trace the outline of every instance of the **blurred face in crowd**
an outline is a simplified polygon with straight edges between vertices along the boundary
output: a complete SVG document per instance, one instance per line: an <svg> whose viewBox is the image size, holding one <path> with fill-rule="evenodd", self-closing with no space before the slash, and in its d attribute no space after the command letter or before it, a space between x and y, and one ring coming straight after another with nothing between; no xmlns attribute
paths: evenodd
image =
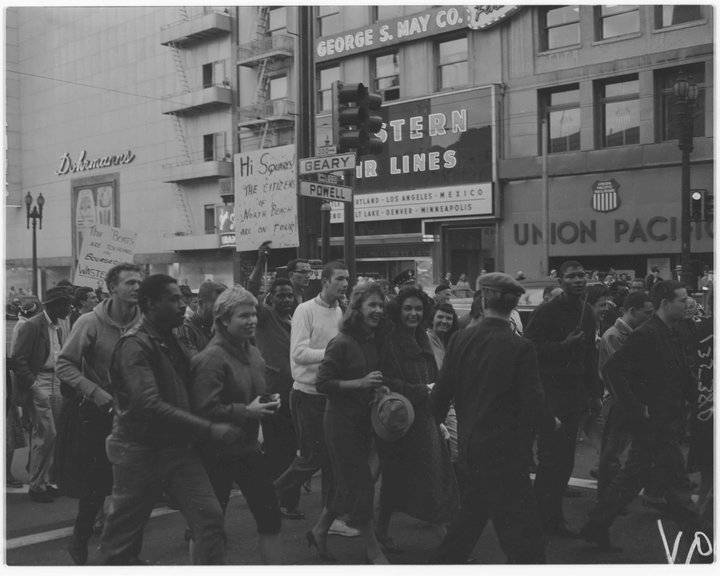
<svg viewBox="0 0 720 576"><path fill-rule="evenodd" d="M418 297L409 297L402 302L400 309L400 320L402 325L411 330L415 329L423 322L423 303Z"/></svg>
<svg viewBox="0 0 720 576"><path fill-rule="evenodd" d="M643 291L645 290L645 285L644 281L640 279L635 279L637 280L633 280L630 284L629 291L631 293Z"/></svg>
<svg viewBox="0 0 720 576"><path fill-rule="evenodd" d="M453 316L446 312L441 310L437 310L433 316L432 329L436 334L444 334L448 333L451 329L453 324Z"/></svg>
<svg viewBox="0 0 720 576"><path fill-rule="evenodd" d="M45 305L47 313L51 318L58 319L64 319L69 315L71 307L71 303L69 299L59 299L61 300L56 300Z"/></svg>
<svg viewBox="0 0 720 576"><path fill-rule="evenodd" d="M447 288L436 293L435 298L437 303L445 303L449 302L452 296L451 289Z"/></svg>
<svg viewBox="0 0 720 576"><path fill-rule="evenodd" d="M636 328L641 325L653 315L654 309L652 302L647 301L643 303L642 307L636 308L631 308L629 316L630 321L629 323L632 328Z"/></svg>
<svg viewBox="0 0 720 576"><path fill-rule="evenodd" d="M287 285L280 285L275 287L272 294L272 304L274 309L281 315L288 315L292 313L295 303L295 296L293 288Z"/></svg>
<svg viewBox="0 0 720 576"><path fill-rule="evenodd" d="M332 271L332 275L330 279L325 282L324 287L327 301L332 302L339 300L344 296L347 290L349 281L349 274L347 270L336 269Z"/></svg>
<svg viewBox="0 0 720 576"><path fill-rule="evenodd" d="M137 304L138 298L138 292L142 277L140 273L132 271L121 271L118 277L117 284L111 287L111 296L128 304Z"/></svg>
<svg viewBox="0 0 720 576"><path fill-rule="evenodd" d="M685 314L685 319L691 319L697 314L698 308L697 302L693 297L688 297L686 301Z"/></svg>
<svg viewBox="0 0 720 576"><path fill-rule="evenodd" d="M584 293L586 286L586 273L582 267L569 267L564 272L560 280L560 286L567 295L580 296Z"/></svg>
<svg viewBox="0 0 720 576"><path fill-rule="evenodd" d="M152 317L153 322L161 327L170 328L177 327L183 324L186 308L181 291L177 283L167 284L161 296L157 300L153 301L148 304L148 311Z"/></svg>
<svg viewBox="0 0 720 576"><path fill-rule="evenodd" d="M593 306L593 311L597 319L601 318L605 316L614 308L614 304L610 296L603 296L597 300Z"/></svg>
<svg viewBox="0 0 720 576"><path fill-rule="evenodd" d="M208 297L201 300L197 298L197 305L195 310L205 324L211 325L213 321L213 308L218 295L218 293L214 293ZM189 308L193 309L191 304Z"/></svg>
<svg viewBox="0 0 720 576"><path fill-rule="evenodd" d="M675 297L671 300L663 300L661 304L662 309L666 318L671 321L679 321L685 317L688 297L686 288L679 288L674 291Z"/></svg>
<svg viewBox="0 0 720 576"><path fill-rule="evenodd" d="M294 286L299 286L297 287L303 288L307 287L309 284L311 272L311 267L309 263L297 262L295 269L290 274L290 279Z"/></svg>
<svg viewBox="0 0 720 576"><path fill-rule="evenodd" d="M85 298L79 311L82 314L93 310L94 307L98 304L98 300L97 296L94 291L88 291Z"/></svg>
<svg viewBox="0 0 720 576"><path fill-rule="evenodd" d="M238 304L233 310L232 314L229 319L223 319L222 322L225 326L229 334L234 338L240 340L246 340L254 338L257 324L257 314L255 306L251 304Z"/></svg>
<svg viewBox="0 0 720 576"><path fill-rule="evenodd" d="M384 301L378 294L372 294L362 302L360 309L365 325L372 329L377 328L383 318L384 310Z"/></svg>

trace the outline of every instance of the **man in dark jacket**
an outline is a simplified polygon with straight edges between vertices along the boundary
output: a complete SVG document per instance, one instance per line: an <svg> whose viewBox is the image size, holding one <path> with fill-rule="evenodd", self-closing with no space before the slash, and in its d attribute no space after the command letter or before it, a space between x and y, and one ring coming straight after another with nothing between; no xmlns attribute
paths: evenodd
<svg viewBox="0 0 720 576"><path fill-rule="evenodd" d="M185 318L182 326L178 328L178 338L193 356L204 349L212 338L213 334L213 307L218 295L228 288L223 284L205 280L200 286L197 297L197 309L193 315Z"/></svg>
<svg viewBox="0 0 720 576"><path fill-rule="evenodd" d="M265 451L273 479L279 477L293 461L296 455L298 445L291 414L289 396L293 381L290 365L290 337L292 314L295 307L295 298L293 286L289 279L277 278L269 288L269 304L259 303L258 308L258 321L255 338L256 344L266 362L266 382L269 393L280 395L281 405L274 418L262 420L262 425ZM300 485L294 484L279 493L282 516L289 519L302 519L306 516L298 508L300 497Z"/></svg>
<svg viewBox="0 0 720 576"><path fill-rule="evenodd" d="M515 333L508 318L525 289L507 274L489 273L479 280L484 317L476 326L458 332L449 345L439 381L431 393L435 420L440 424L446 416L450 402L454 400L457 414L459 451L458 466L465 480L461 509L452 522L435 558L438 563L449 564L464 563L472 551L488 519L492 518L501 545L511 563L543 563L545 559L545 542L529 478L529 465L535 427L553 429L560 424L547 410L539 375L536 354L532 343Z"/></svg>
<svg viewBox="0 0 720 576"><path fill-rule="evenodd" d="M61 320L66 319L70 311L71 298L66 289L59 287L49 288L43 301L45 311L20 324L13 351L14 366L19 392L31 401L32 425L30 467L29 497L36 502L51 503L58 490L50 486L50 476L56 440L56 422L59 416L61 400L59 382L55 373L55 365L63 342L67 335L62 333Z"/></svg>
<svg viewBox="0 0 720 576"><path fill-rule="evenodd" d="M610 549L609 528L621 510L629 504L649 479L652 464L654 479L665 497L668 512L677 520L683 530L693 531L698 528L698 518L694 512L687 488L684 459L680 447L686 402L695 402L697 391L682 346L673 328L683 319L688 296L685 287L677 281L661 281L655 287L653 299L657 309L656 314L631 334L626 342L605 364L603 373L611 382L618 399L617 406L634 424L631 450L623 468L610 483L581 533L586 540L597 543L601 548Z"/></svg>
<svg viewBox="0 0 720 576"><path fill-rule="evenodd" d="M562 536L574 536L565 523L562 508L562 499L574 466L575 452L579 423L583 412L590 406L593 411L600 411L602 392L597 372L597 360L595 343L596 325L592 308L586 303L586 276L582 265L575 261L567 261L560 266L558 274L563 294L541 305L532 316L524 335L534 343L538 357L540 374L550 411L563 423L559 430L538 433L538 467L534 488L543 521L548 532Z"/></svg>
<svg viewBox="0 0 720 576"><path fill-rule="evenodd" d="M111 505L102 538L102 550L108 564L137 564L143 528L164 487L177 502L196 539L194 564L221 564L225 558L223 515L195 445L198 440L209 440L230 445L240 439L240 431L230 424L214 423L191 413L188 390L190 369L188 356L171 332L184 321L185 307L176 279L157 273L146 278L139 286L138 304L144 315L142 322L122 337L116 346L110 365L111 387L115 403L113 430L106 443L108 457L112 464L114 481Z"/></svg>

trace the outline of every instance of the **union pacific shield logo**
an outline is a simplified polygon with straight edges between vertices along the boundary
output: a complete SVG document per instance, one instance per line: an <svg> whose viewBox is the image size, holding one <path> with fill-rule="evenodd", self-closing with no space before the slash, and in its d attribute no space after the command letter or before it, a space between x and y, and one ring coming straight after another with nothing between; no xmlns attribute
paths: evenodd
<svg viewBox="0 0 720 576"><path fill-rule="evenodd" d="M604 213L610 212L616 210L620 205L620 201L618 191L620 186L615 179L597 181L593 184L592 203L593 210Z"/></svg>

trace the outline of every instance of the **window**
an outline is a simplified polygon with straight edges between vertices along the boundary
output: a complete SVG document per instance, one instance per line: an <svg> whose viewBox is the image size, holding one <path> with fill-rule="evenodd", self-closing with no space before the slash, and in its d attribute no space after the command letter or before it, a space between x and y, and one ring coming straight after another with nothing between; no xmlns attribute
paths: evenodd
<svg viewBox="0 0 720 576"><path fill-rule="evenodd" d="M399 76L399 67L398 52L379 56L372 58L373 71L372 72L374 90L382 95L384 101L396 100L400 97Z"/></svg>
<svg viewBox="0 0 720 576"><path fill-rule="evenodd" d="M204 207L204 228L205 234L213 234L216 232L215 221L215 204L205 204Z"/></svg>
<svg viewBox="0 0 720 576"><path fill-rule="evenodd" d="M614 5L595 7L596 15L596 39L604 39L616 37L639 32L640 28L639 17L639 9L637 5Z"/></svg>
<svg viewBox="0 0 720 576"><path fill-rule="evenodd" d="M437 85L439 90L467 85L469 81L468 74L468 41L467 37L464 37L437 43L438 79Z"/></svg>
<svg viewBox="0 0 720 576"><path fill-rule="evenodd" d="M275 100L282 99L287 97L287 89L288 87L287 76L286 75L271 78L269 84L270 100Z"/></svg>
<svg viewBox="0 0 720 576"><path fill-rule="evenodd" d="M540 92L540 103L541 117L547 121L548 127L548 149L550 153L571 151L580 149L580 133L581 123L579 85L576 84Z"/></svg>
<svg viewBox="0 0 720 576"><path fill-rule="evenodd" d="M541 7L539 10L540 18L541 40L540 50L546 50L579 44L580 40L579 13L580 8L577 4L572 6L555 6Z"/></svg>
<svg viewBox="0 0 720 576"><path fill-rule="evenodd" d="M226 159L229 154L226 145L226 132L218 132L220 133L207 134L203 136L203 161L217 161Z"/></svg>
<svg viewBox="0 0 720 576"><path fill-rule="evenodd" d="M281 35L287 35L287 12L285 7L270 8L269 15L268 35L272 36Z"/></svg>
<svg viewBox="0 0 720 576"><path fill-rule="evenodd" d="M333 6L322 5L317 7L317 12L318 36L324 36L338 32L341 30L340 21L340 16L339 7Z"/></svg>
<svg viewBox="0 0 720 576"><path fill-rule="evenodd" d="M598 98L601 132L600 135L600 147L609 147L635 144L639 142L639 83L637 74L603 81L599 83Z"/></svg>
<svg viewBox="0 0 720 576"><path fill-rule="evenodd" d="M705 63L702 62L681 67L663 69L655 71L656 115L656 140L661 141L670 140L678 138L677 114L678 110L674 94L673 87L681 72L691 79L698 87L698 95L693 108L693 136L705 136Z"/></svg>
<svg viewBox="0 0 720 576"><path fill-rule="evenodd" d="M404 15L404 7L401 5L380 5L372 7L372 20L373 22L391 19L398 18Z"/></svg>
<svg viewBox="0 0 720 576"><path fill-rule="evenodd" d="M326 68L319 71L318 93L317 111L328 111L332 109L332 83L335 81L340 79L340 71L339 67L334 67L330 68Z"/></svg>
<svg viewBox="0 0 720 576"><path fill-rule="evenodd" d="M229 81L225 74L225 60L204 64L202 67L202 82L203 88L224 84L229 85Z"/></svg>
<svg viewBox="0 0 720 576"><path fill-rule="evenodd" d="M658 29L703 19L701 6L695 5L678 4L676 5L663 5L655 6L655 28Z"/></svg>

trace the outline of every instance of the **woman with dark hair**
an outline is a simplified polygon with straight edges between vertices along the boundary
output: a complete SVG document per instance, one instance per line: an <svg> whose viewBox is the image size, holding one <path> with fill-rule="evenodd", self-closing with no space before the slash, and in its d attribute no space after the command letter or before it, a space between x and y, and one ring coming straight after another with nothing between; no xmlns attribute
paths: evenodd
<svg viewBox="0 0 720 576"><path fill-rule="evenodd" d="M442 369L446 348L452 335L458 330L458 318L452 305L447 302L436 305L431 318L431 326L427 331L428 338L436 361L438 372ZM454 405L451 404L446 418L441 428L444 438L448 440L453 465L457 460L458 455L457 446L457 420Z"/></svg>
<svg viewBox="0 0 720 576"><path fill-rule="evenodd" d="M379 330L384 314L384 294L380 285L371 282L356 286L353 290L340 333L328 343L318 374L317 391L327 395L324 423L325 438L335 480L335 496L323 510L316 524L307 534L308 545L316 547L323 560L335 561L327 551L327 533L334 519L346 512L352 516L365 542L366 560L370 563L388 563L376 539L373 527L373 511L374 481L369 462L374 437L371 424L370 405L375 389L383 385L383 376L380 371L379 342Z"/></svg>
<svg viewBox="0 0 720 576"><path fill-rule="evenodd" d="M385 385L393 391L405 395L413 405L415 414L414 422L404 437L394 442L377 441L382 465L382 482L377 537L387 551L399 551L398 545L387 535L392 512L399 511L438 526L449 522L458 504L458 489L451 463L449 450L432 415L429 399L430 390L437 378L438 370L432 348L423 324L432 312L431 301L423 291L415 286L401 289L390 311L390 318L394 325L383 346L382 368Z"/></svg>

